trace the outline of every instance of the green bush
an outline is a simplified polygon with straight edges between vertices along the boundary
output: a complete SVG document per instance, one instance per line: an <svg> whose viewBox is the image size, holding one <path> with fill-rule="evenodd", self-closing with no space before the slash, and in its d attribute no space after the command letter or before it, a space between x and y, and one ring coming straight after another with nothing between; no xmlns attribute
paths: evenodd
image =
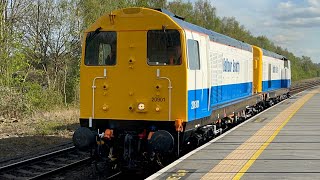
<svg viewBox="0 0 320 180"><path fill-rule="evenodd" d="M41 110L49 110L56 107L63 105L63 98L62 94L58 91L56 91L42 87L38 84L32 83L26 83L23 87L19 88L0 87L0 116L18 118L36 111Z"/></svg>
<svg viewBox="0 0 320 180"><path fill-rule="evenodd" d="M54 90L43 87L38 84L33 83L29 83L31 84L26 85L23 90L26 93L24 94L26 97L27 103L30 104L32 110L47 110L52 109L52 107L58 106L62 105L63 100L62 95L58 92L60 91L54 91Z"/></svg>
<svg viewBox="0 0 320 180"><path fill-rule="evenodd" d="M1 87L0 85L0 116L9 117L20 117L31 112L30 106L26 102L26 98L17 90L13 88L5 87Z"/></svg>

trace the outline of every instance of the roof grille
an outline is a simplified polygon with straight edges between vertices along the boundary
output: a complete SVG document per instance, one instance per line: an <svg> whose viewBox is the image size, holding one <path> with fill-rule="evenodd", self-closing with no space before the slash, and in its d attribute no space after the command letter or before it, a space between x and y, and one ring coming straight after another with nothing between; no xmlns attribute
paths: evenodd
<svg viewBox="0 0 320 180"><path fill-rule="evenodd" d="M183 20L186 18L173 14L172 12L171 12L165 9L161 8L156 8L153 10L156 10L168 15L169 16Z"/></svg>
<svg viewBox="0 0 320 180"><path fill-rule="evenodd" d="M141 8L128 8L121 10L126 14L137 14L141 12Z"/></svg>

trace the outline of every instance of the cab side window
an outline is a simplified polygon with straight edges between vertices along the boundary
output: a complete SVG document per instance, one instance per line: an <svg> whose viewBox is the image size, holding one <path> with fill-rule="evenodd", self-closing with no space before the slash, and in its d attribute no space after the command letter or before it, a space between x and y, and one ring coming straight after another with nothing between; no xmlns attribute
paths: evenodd
<svg viewBox="0 0 320 180"><path fill-rule="evenodd" d="M200 70L200 64L199 49L199 45L198 41L190 39L188 39L187 42L188 51L188 55L189 69L192 70Z"/></svg>
<svg viewBox="0 0 320 180"><path fill-rule="evenodd" d="M289 61L288 60L284 60L284 67L290 69L289 65Z"/></svg>

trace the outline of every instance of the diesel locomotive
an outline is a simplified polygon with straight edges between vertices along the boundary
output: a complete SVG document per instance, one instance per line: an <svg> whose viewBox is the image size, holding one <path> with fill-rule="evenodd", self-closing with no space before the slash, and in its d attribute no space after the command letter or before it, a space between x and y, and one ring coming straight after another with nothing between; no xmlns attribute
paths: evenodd
<svg viewBox="0 0 320 180"><path fill-rule="evenodd" d="M187 149L198 146L227 129L269 106L280 101L288 96L291 79L290 61L283 56L277 54L184 21L184 19L164 9L152 9L136 7L116 10L102 16L86 30L82 47L82 55L80 71L80 122L81 126L74 134L73 139L75 146L82 150L90 150L98 162L103 162L109 167L116 165L130 169L140 167L145 167L152 163L162 165L170 159L179 156Z"/></svg>

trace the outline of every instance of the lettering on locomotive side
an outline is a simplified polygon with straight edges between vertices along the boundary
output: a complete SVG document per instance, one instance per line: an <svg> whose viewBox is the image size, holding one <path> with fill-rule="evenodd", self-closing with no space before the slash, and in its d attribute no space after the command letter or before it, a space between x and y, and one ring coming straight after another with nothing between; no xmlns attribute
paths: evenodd
<svg viewBox="0 0 320 180"><path fill-rule="evenodd" d="M223 72L240 72L240 65L239 61L231 60L230 60L226 58L224 58L223 63Z"/></svg>
<svg viewBox="0 0 320 180"><path fill-rule="evenodd" d="M278 73L278 67L277 66L273 66L272 70L273 68L273 73Z"/></svg>
<svg viewBox="0 0 320 180"><path fill-rule="evenodd" d="M150 101L155 102L164 102L167 100L163 97L152 97L152 100Z"/></svg>
<svg viewBox="0 0 320 180"><path fill-rule="evenodd" d="M200 104L199 101L200 100L194 100L196 101L191 101L191 109L195 109L199 108L200 105L198 104Z"/></svg>

